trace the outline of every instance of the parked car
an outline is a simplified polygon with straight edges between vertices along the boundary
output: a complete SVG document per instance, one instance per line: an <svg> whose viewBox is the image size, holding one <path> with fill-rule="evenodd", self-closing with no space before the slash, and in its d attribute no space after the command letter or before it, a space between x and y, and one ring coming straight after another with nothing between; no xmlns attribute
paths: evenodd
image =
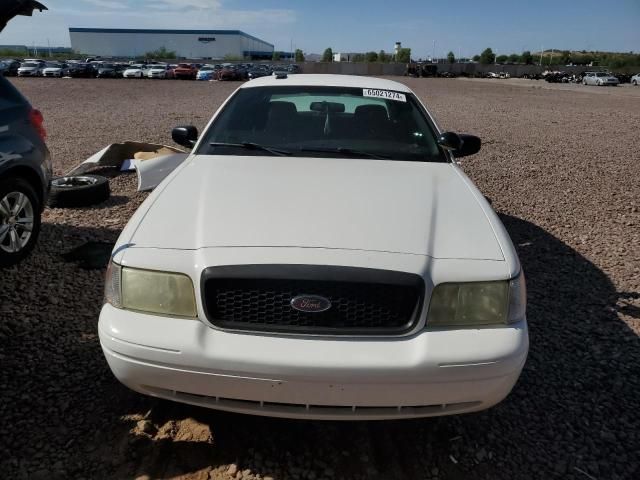
<svg viewBox="0 0 640 480"><path fill-rule="evenodd" d="M247 74L249 79L261 78L262 77L271 75L271 71L269 68L260 66L261 67L255 67L249 70Z"/></svg>
<svg viewBox="0 0 640 480"><path fill-rule="evenodd" d="M27 76L34 77L42 76L42 72L44 67L44 63L38 62L23 62L18 69L17 73L19 77L23 77Z"/></svg>
<svg viewBox="0 0 640 480"><path fill-rule="evenodd" d="M42 71L42 75L45 77L63 77L69 75L69 68L67 64L63 63L52 62L46 64L44 69Z"/></svg>
<svg viewBox="0 0 640 480"><path fill-rule="evenodd" d="M166 79L170 79L175 77L174 70L167 65L163 64L148 65L147 76L150 78Z"/></svg>
<svg viewBox="0 0 640 480"><path fill-rule="evenodd" d="M9 76L17 76L19 67L20 67L20 63L18 60L10 59L7 59L0 61L0 75Z"/></svg>
<svg viewBox="0 0 640 480"><path fill-rule="evenodd" d="M204 66L200 68L197 74L196 79L197 80L203 81L208 80L212 80L215 72L215 67L211 65L204 65Z"/></svg>
<svg viewBox="0 0 640 480"><path fill-rule="evenodd" d="M174 71L175 78L180 79L195 79L197 75L198 69L194 64L180 63Z"/></svg>
<svg viewBox="0 0 640 480"><path fill-rule="evenodd" d="M455 161L480 149L479 137L441 131L417 96L404 84L379 78L338 75L268 76L243 84L217 112L201 137L194 126L175 127L172 139L193 151L149 196L118 238L107 273L104 304L99 321L100 343L113 374L128 387L151 396L217 409L271 416L324 419L390 419L466 413L490 408L506 397L520 375L528 350L524 279L515 248L497 214Z"/></svg>
<svg viewBox="0 0 640 480"><path fill-rule="evenodd" d="M630 83L635 86L639 85L640 83L640 73L633 75L630 80Z"/></svg>
<svg viewBox="0 0 640 480"><path fill-rule="evenodd" d="M0 128L0 267L6 267L17 263L25 257L34 247L40 231L41 214L47 199L52 172L52 164L50 154L45 143L46 136L42 114L32 107L29 103L7 79L0 77L0 116L4 128Z"/></svg>
<svg viewBox="0 0 640 480"><path fill-rule="evenodd" d="M616 86L619 84L619 80L611 74L606 72L585 72L582 81L583 85L612 86Z"/></svg>
<svg viewBox="0 0 640 480"><path fill-rule="evenodd" d="M97 76L97 72L94 67L90 64L86 63L76 63L72 64L69 64L69 76L75 78L94 78Z"/></svg>
<svg viewBox="0 0 640 480"><path fill-rule="evenodd" d="M223 81L227 81L241 80L241 76L238 68L234 65L223 65L221 69L217 74L217 80Z"/></svg>
<svg viewBox="0 0 640 480"><path fill-rule="evenodd" d="M97 75L98 78L122 78L124 71L126 67L122 65L119 65L111 63L104 63L98 68Z"/></svg>
<svg viewBox="0 0 640 480"><path fill-rule="evenodd" d="M145 78L147 74L147 66L143 64L134 64L125 69L123 73L123 78Z"/></svg>

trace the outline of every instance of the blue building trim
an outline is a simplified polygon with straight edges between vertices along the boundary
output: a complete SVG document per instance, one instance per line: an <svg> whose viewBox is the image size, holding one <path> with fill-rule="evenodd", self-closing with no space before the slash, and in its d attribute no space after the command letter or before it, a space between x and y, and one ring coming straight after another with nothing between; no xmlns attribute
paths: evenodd
<svg viewBox="0 0 640 480"><path fill-rule="evenodd" d="M87 33L98 33L121 34L163 34L178 35L182 34L223 35L238 35L268 45L274 49L274 45L239 30L181 30L159 29L130 29L108 28L86 28L72 27L68 29L70 33L78 32Z"/></svg>

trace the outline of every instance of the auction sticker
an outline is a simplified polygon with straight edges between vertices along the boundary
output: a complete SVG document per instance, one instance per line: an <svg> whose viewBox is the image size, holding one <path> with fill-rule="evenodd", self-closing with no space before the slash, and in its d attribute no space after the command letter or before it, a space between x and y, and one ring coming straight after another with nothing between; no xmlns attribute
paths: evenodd
<svg viewBox="0 0 640 480"><path fill-rule="evenodd" d="M363 97L370 97L386 99L403 102L406 102L406 95L396 92L387 90L369 89L363 89Z"/></svg>

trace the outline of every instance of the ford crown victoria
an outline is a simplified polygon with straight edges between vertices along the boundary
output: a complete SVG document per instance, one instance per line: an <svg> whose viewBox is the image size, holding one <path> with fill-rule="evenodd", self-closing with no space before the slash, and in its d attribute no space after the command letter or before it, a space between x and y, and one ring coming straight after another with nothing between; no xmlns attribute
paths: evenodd
<svg viewBox="0 0 640 480"><path fill-rule="evenodd" d="M172 138L193 151L150 195L129 222L117 242L108 270L98 333L104 353L114 375L129 388L152 396L223 410L281 417L325 419L388 419L454 414L487 409L504 399L516 383L528 353L525 283L521 265L506 230L484 197L460 169L455 159L478 152L481 141L475 136L440 131L427 109L406 85L390 81L364 77L284 74L256 79L241 86L215 114L201 136L193 126L175 127Z"/></svg>

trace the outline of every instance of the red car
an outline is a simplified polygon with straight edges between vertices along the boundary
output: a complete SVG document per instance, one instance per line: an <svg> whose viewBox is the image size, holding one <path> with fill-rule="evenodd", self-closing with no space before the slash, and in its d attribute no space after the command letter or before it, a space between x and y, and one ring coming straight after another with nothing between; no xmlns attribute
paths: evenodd
<svg viewBox="0 0 640 480"><path fill-rule="evenodd" d="M195 79L197 74L198 70L197 66L193 64L189 64L181 63L174 70L174 75L176 79Z"/></svg>

